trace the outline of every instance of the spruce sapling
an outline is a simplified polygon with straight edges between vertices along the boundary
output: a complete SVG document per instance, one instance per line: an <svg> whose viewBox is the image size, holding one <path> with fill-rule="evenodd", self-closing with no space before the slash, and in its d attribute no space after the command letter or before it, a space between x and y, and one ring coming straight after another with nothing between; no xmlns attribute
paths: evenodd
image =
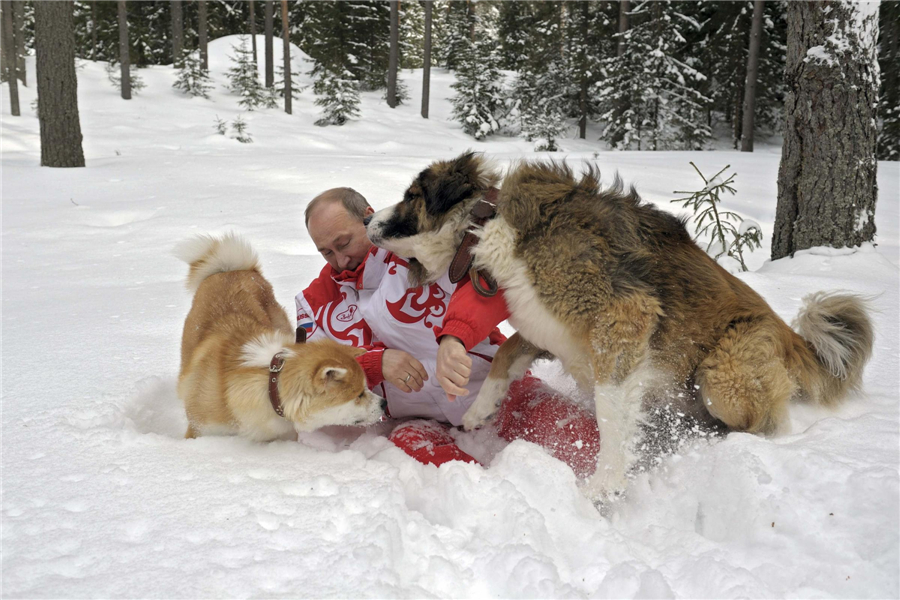
<svg viewBox="0 0 900 600"><path fill-rule="evenodd" d="M736 213L720 209L721 196L725 191L732 195L736 193L732 184L736 175L732 173L723 179L723 173L730 168L729 164L708 180L694 163L689 162L704 182L704 189L695 192L683 191L675 191L676 194L691 194L687 197L675 199L670 202L681 202L683 207L693 209L696 239L708 235L709 239L705 251L716 260L725 255L739 262L742 271L748 271L743 256L743 249L761 248L762 234L759 225L755 221L745 220Z"/></svg>

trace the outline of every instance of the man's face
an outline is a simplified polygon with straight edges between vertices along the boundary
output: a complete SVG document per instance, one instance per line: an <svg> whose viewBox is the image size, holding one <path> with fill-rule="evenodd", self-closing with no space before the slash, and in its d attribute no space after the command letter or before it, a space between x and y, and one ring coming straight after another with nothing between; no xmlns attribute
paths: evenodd
<svg viewBox="0 0 900 600"><path fill-rule="evenodd" d="M364 260L372 245L367 236L364 224L347 213L340 201L330 201L317 206L310 215L308 223L308 231L318 250L332 268L339 272L346 270L355 270ZM371 207L366 209L366 215L372 214L374 211Z"/></svg>

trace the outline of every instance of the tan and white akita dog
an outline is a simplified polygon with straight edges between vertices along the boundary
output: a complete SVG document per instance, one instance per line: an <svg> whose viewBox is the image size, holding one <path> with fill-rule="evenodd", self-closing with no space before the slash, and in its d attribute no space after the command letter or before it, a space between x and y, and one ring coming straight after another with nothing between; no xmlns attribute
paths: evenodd
<svg viewBox="0 0 900 600"><path fill-rule="evenodd" d="M174 253L191 266L186 285L194 294L193 304L184 324L178 394L184 403L188 421L187 438L213 434L235 434L261 441L284 437L297 431L309 431L328 425L368 425L383 419L385 401L368 390L364 373L355 359L363 350L327 341L297 344L291 323L284 309L276 301L271 285L262 275L256 253L245 240L233 233L219 238L200 236L178 245Z"/></svg>
<svg viewBox="0 0 900 600"><path fill-rule="evenodd" d="M787 404L792 398L832 405L858 386L873 345L873 332L864 301L857 296L816 294L808 298L796 322L799 336L746 284L727 272L694 243L681 220L640 200L633 188L626 193L618 179L612 188L600 189L598 172L591 168L578 180L564 163L525 162L512 166L497 193L501 175L479 156L468 152L455 159L433 163L413 180L400 203L375 213L366 226L370 240L377 245L410 259L411 286L432 281L447 272L472 222L481 221L469 237L473 267L493 279L503 292L516 332L497 352L488 379L462 421L467 428L479 426L496 411L511 382L524 374L535 357L546 351L556 356L583 389L593 391L601 440L598 468L585 489L593 497L608 497L624 488L644 400L685 397L693 414L711 416L732 429L769 434L788 428ZM485 198L496 198L495 216L484 202Z"/></svg>

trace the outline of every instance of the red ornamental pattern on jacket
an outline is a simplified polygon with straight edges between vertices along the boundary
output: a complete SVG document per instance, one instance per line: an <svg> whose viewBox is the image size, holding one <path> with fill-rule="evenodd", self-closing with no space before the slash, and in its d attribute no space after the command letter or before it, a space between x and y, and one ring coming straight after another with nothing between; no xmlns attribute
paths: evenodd
<svg viewBox="0 0 900 600"><path fill-rule="evenodd" d="M432 329L440 326L440 320L446 312L447 294L436 284L432 284L426 287L413 288L407 291L406 295L398 301L386 303L389 312L399 322L413 324L424 320L424 324Z"/></svg>
<svg viewBox="0 0 900 600"><path fill-rule="evenodd" d="M358 306L354 304L344 304L347 300L347 293L341 290L342 300L329 302L316 311L314 317L314 323L323 325L329 337L359 347L372 345L373 341L372 331L364 319L358 317Z"/></svg>

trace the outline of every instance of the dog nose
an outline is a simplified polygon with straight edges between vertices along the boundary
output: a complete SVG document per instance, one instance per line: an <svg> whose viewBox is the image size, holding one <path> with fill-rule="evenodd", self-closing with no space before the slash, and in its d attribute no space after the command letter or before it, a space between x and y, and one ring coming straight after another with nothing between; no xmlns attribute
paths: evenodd
<svg viewBox="0 0 900 600"><path fill-rule="evenodd" d="M373 217L373 215L369 215L363 219L363 222L364 226L368 226L371 221Z"/></svg>
<svg viewBox="0 0 900 600"><path fill-rule="evenodd" d="M387 410L387 401L386 399L382 399L381 402L381 408L382 412L386 412Z"/></svg>

